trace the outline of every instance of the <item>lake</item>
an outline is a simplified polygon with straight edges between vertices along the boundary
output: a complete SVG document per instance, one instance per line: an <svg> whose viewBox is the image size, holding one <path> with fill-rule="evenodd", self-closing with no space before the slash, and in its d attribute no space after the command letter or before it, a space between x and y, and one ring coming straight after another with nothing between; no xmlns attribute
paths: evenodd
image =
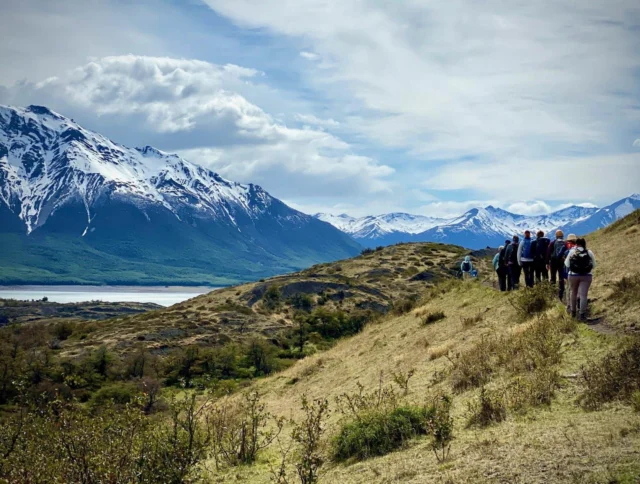
<svg viewBox="0 0 640 484"><path fill-rule="evenodd" d="M169 306L211 291L218 288L201 286L197 287L175 286L71 286L55 286L32 285L28 286L0 286L0 298L24 300L36 300L47 297L49 301L61 303L73 303L96 300L108 302L130 302L153 303L164 306Z"/></svg>

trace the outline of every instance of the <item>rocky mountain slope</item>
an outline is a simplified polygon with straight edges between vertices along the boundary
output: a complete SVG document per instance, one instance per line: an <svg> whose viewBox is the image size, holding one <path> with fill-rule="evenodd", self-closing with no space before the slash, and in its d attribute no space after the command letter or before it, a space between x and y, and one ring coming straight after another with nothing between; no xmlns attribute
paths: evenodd
<svg viewBox="0 0 640 484"><path fill-rule="evenodd" d="M0 283L38 282L121 283L225 283L256 278L299 269L315 263L352 256L359 252L358 244L328 224L290 208L257 186L235 183L177 156L149 147L131 149L117 144L44 107L30 106L26 108L0 107L0 235L4 249L0 255Z"/></svg>
<svg viewBox="0 0 640 484"><path fill-rule="evenodd" d="M627 215L640 207L640 195L635 194L602 208L595 208L575 206L568 207L549 214L530 216L515 214L492 206L471 209L462 215L448 220L405 214L393 214L355 218L345 215L335 216L317 213L316 217L330 223L351 236L363 245L371 247L402 242L437 241L477 249L489 246L495 247L514 234L522 234L526 229L536 231L540 229L551 235L559 228L568 233L587 234L605 226Z"/></svg>

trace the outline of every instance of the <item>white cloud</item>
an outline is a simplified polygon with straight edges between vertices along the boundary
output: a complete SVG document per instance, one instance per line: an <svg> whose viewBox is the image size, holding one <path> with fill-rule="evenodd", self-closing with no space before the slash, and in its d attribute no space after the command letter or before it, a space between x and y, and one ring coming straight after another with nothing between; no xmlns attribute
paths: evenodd
<svg viewBox="0 0 640 484"><path fill-rule="evenodd" d="M257 27L304 42L323 59L323 66L309 68L306 81L352 107L354 98L367 113L352 111L351 128L389 146L408 148L425 159L470 155L538 157L565 154L580 149L601 149L608 144L620 126L630 127L638 115L628 108L629 99L637 93L637 71L640 66L640 38L633 22L640 14L640 3L634 0L594 1L552 0L503 2L496 0L481 3L474 0L389 2L381 0L205 0L213 9L242 26Z"/></svg>
<svg viewBox="0 0 640 484"><path fill-rule="evenodd" d="M326 128L336 128L340 126L340 123L330 118L326 119L322 119L315 116L311 114L302 114L298 113L295 115L295 119L300 122L311 126L316 126Z"/></svg>
<svg viewBox="0 0 640 484"><path fill-rule="evenodd" d="M278 196L341 196L346 198L364 193L377 193L389 191L388 178L395 170L378 163L374 159L356 154L345 141L322 130L309 127L291 128L281 123L237 92L261 76L261 72L233 65L216 65L204 61L127 55L97 59L62 76L48 79L37 84L19 85L13 88L12 95L15 99L44 97L52 102L54 109L58 104L104 116L127 129L143 129L136 144L145 144L143 133L152 133L160 140L179 139L183 146L181 153L187 158L213 168L235 180L260 184ZM328 126L336 124L334 120L323 120L310 116L306 119Z"/></svg>
<svg viewBox="0 0 640 484"><path fill-rule="evenodd" d="M320 58L321 57L317 54L312 52L302 51L300 52L300 56L308 60L315 61L319 60Z"/></svg>
<svg viewBox="0 0 640 484"><path fill-rule="evenodd" d="M509 212L525 215L534 215L551 213L553 209L549 204L543 201L539 200L537 201L528 201L516 202L509 205L506 210L511 211Z"/></svg>
<svg viewBox="0 0 640 484"><path fill-rule="evenodd" d="M622 155L573 158L567 157L534 161L512 160L494 163L462 162L448 164L434 171L424 183L427 188L439 190L476 190L501 200L514 199L516 195L551 201L562 201L574 198L612 201L637 191L640 180L640 153Z"/></svg>
<svg viewBox="0 0 640 484"><path fill-rule="evenodd" d="M640 148L640 138L638 139L636 139L633 143L633 147Z"/></svg>

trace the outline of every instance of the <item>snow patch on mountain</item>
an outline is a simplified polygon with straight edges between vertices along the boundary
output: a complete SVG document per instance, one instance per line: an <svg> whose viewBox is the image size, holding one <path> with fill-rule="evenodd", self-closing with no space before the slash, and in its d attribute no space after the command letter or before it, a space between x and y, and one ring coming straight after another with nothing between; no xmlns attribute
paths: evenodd
<svg viewBox="0 0 640 484"><path fill-rule="evenodd" d="M87 210L87 223L86 234L92 221L94 204L105 193L134 200L135 205L160 204L179 218L183 209L199 212L203 216L227 219L235 225L235 214L238 210L252 218L265 210L272 203L272 198L258 186L240 184L226 180L215 173L185 160L176 155L163 152L150 146L132 149L117 144L99 134L83 128L72 120L41 106L31 106L24 108L0 106L0 201L20 216L29 233L45 223L49 215L70 200L79 198ZM307 216L296 212L294 218Z"/></svg>
<svg viewBox="0 0 640 484"><path fill-rule="evenodd" d="M340 230L353 236L358 239L372 238L381 237L396 232L415 234L425 231L446 221L446 219L435 218L404 213L393 213L376 216L370 216L359 218L351 217L345 214L337 215L319 213L314 216L323 221L330 223Z"/></svg>

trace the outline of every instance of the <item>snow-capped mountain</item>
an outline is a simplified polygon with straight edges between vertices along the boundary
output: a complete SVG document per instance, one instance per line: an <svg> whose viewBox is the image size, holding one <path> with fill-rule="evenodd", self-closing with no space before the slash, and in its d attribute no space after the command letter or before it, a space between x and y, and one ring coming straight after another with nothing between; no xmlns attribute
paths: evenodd
<svg viewBox="0 0 640 484"><path fill-rule="evenodd" d="M322 213L317 213L315 217L331 224L342 231L349 234L357 239L377 239L392 236L396 233L416 234L425 231L446 221L442 219L403 213L393 213L376 216L370 216L359 218L354 218L344 214L336 216Z"/></svg>
<svg viewBox="0 0 640 484"><path fill-rule="evenodd" d="M0 232L24 235L24 245L31 245L62 238L80 239L89 253L97 249L105 253L96 255L101 264L112 256L125 257L137 252L136 263L146 259L159 263L166 260L183 268L194 265L180 260L187 255L193 260L208 257L196 265L201 274L245 280L255 274L271 274L303 267L311 263L354 255L359 249L358 244L330 225L288 207L256 185L244 185L226 180L213 172L174 155L149 147L131 149L117 144L99 134L83 128L73 121L44 107L34 106L19 108L0 106L0 221L3 227ZM33 254L18 254L18 266ZM131 253L122 250L123 242ZM0 257L0 268L6 264Z"/></svg>
<svg viewBox="0 0 640 484"><path fill-rule="evenodd" d="M474 249L500 245L505 239L528 230L535 232L542 230L552 238L556 230L561 229L567 233L586 234L603 227L627 215L640 207L640 195L632 195L609 206L602 208L571 206L549 214L530 216L516 214L491 206L471 209L462 215L448 220L438 219L428 219L427 224L433 224L425 229L419 224L411 225L411 219L421 217L403 214L403 223L395 225L391 224L387 225L388 232L360 230L361 227L371 228L365 221L376 220L386 220L396 214L383 215L355 219L346 215L335 217L324 214L315 215L352 236L363 245L368 246L385 245L398 242L437 241L460 245Z"/></svg>

